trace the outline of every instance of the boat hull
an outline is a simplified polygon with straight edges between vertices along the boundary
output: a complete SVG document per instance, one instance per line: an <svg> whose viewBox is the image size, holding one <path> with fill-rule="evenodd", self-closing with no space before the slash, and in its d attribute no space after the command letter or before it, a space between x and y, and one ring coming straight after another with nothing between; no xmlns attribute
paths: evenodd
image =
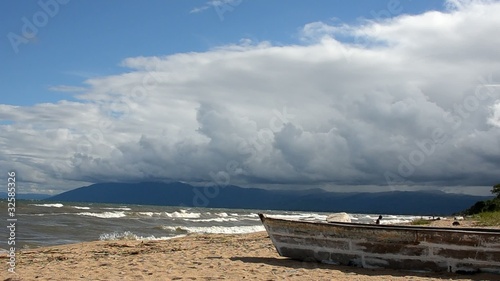
<svg viewBox="0 0 500 281"><path fill-rule="evenodd" d="M313 222L297 221L278 219L259 214L261 220L278 252L282 256L305 261L314 261L331 264L358 266L366 268L388 268L406 270L444 272L487 272L500 273L500 232L491 229L441 228L405 226L372 225L368 224Z"/></svg>

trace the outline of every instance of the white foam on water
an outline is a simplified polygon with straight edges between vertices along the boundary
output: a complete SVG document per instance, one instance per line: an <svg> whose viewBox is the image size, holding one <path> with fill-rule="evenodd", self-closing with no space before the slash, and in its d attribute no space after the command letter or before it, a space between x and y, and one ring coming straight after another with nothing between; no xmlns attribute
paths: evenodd
<svg viewBox="0 0 500 281"><path fill-rule="evenodd" d="M390 215L382 214L382 220L380 220L380 224L386 225L397 224L409 223L415 219L420 218L419 216L403 215ZM357 220L361 222L362 223L366 223L370 224L374 223L378 219L379 215L361 214L355 214L350 216L357 216L353 218L353 220Z"/></svg>
<svg viewBox="0 0 500 281"><path fill-rule="evenodd" d="M95 213L87 212L83 212L81 213L77 213L77 215L88 216L96 217L101 218L119 218L124 217L127 215L123 212L113 212Z"/></svg>
<svg viewBox="0 0 500 281"><path fill-rule="evenodd" d="M122 207L108 207L102 208L100 209L109 210L117 210L130 211L131 209L131 208L124 206Z"/></svg>
<svg viewBox="0 0 500 281"><path fill-rule="evenodd" d="M158 216L160 216L164 213L158 212L139 212L136 214L149 217Z"/></svg>
<svg viewBox="0 0 500 281"><path fill-rule="evenodd" d="M215 214L220 217L228 217L228 214L224 212L219 213Z"/></svg>
<svg viewBox="0 0 500 281"><path fill-rule="evenodd" d="M251 214L245 214L240 216L245 217L255 218L259 219L259 217L257 213L253 213Z"/></svg>
<svg viewBox="0 0 500 281"><path fill-rule="evenodd" d="M188 230L187 230L180 226L161 226L161 230L162 229L172 232L179 233L188 233Z"/></svg>
<svg viewBox="0 0 500 281"><path fill-rule="evenodd" d="M414 217L399 217L395 216L386 218L386 217L383 216L382 220L380 220L380 224L388 225L393 224L397 224L408 223L416 219L421 218L416 216Z"/></svg>
<svg viewBox="0 0 500 281"><path fill-rule="evenodd" d="M64 206L64 205L59 203L56 203L52 204L30 204L34 206L45 207L51 207L60 208Z"/></svg>
<svg viewBox="0 0 500 281"><path fill-rule="evenodd" d="M240 220L254 221L260 221L260 218L244 218Z"/></svg>
<svg viewBox="0 0 500 281"><path fill-rule="evenodd" d="M135 233L128 231L124 231L126 232L118 233L119 232L105 233L100 235L99 240L102 241L124 240L169 240L174 238L178 238L186 236L187 235L179 235L167 237L168 236L156 237L154 235L143 237L145 236L141 236L134 234Z"/></svg>
<svg viewBox="0 0 500 281"><path fill-rule="evenodd" d="M71 206L72 208L85 210L89 210L91 208L89 207L75 206Z"/></svg>
<svg viewBox="0 0 500 281"><path fill-rule="evenodd" d="M240 221L236 218L211 218L209 219L188 219L189 221L194 222L233 222Z"/></svg>
<svg viewBox="0 0 500 281"><path fill-rule="evenodd" d="M201 214L202 213L189 213L184 210L180 210L182 211L180 212L175 211L177 212L170 213L166 212L165 214L169 217L174 218L200 218Z"/></svg>
<svg viewBox="0 0 500 281"><path fill-rule="evenodd" d="M290 220L311 221L325 221L327 216L327 215L311 213L294 213L290 214L270 214L267 216L274 218ZM386 225L395 224L399 224L408 223L416 219L420 218L420 216L402 215L386 215L382 214L383 219L379 222ZM350 217L352 222L374 224L377 219L378 219L379 215L369 214L348 214Z"/></svg>
<svg viewBox="0 0 500 281"><path fill-rule="evenodd" d="M178 226L163 226L162 229L178 232L196 233L205 234L238 234L251 233L256 232L265 231L264 225L257 225L255 226L234 226L226 227L220 226L200 227Z"/></svg>
<svg viewBox="0 0 500 281"><path fill-rule="evenodd" d="M327 216L328 215L313 214L315 213L308 214L302 213L304 214L272 214L268 216L272 218L273 218L289 220L293 220L312 221L325 221Z"/></svg>

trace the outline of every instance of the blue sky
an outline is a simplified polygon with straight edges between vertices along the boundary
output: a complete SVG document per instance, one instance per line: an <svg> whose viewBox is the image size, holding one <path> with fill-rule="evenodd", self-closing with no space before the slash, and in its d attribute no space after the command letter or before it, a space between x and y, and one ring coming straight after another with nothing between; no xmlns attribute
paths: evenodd
<svg viewBox="0 0 500 281"><path fill-rule="evenodd" d="M176 1L108 1L102 2L70 1L66 4L58 4L59 10L53 17L49 16L46 25L39 27L35 37L26 44L22 43L14 48L7 35L11 32L21 36L24 24L23 17L34 23L33 16L44 9L37 1L1 1L0 8L2 12L0 32L3 36L0 44L1 54L0 82L3 88L2 103L16 105L30 105L43 102L54 102L61 99L71 99L71 95L49 90L50 86L63 85L81 86L87 78L118 73L127 70L120 67L120 62L125 58L139 56L161 56L186 52L202 52L223 45L237 42L244 37L257 41L270 41L276 44L302 44L298 38L298 30L305 24L316 21L350 23L355 23L362 19L372 19L376 17L386 17L393 10L399 12L395 14L416 14L429 10L443 10L444 1L358 1L354 2L340 1L276 1L250 0L234 1L216 8L203 1ZM196 8L209 7L199 12L194 12ZM40 1L45 4L53 1Z"/></svg>
<svg viewBox="0 0 500 281"><path fill-rule="evenodd" d="M0 50L0 170L17 170L25 192L56 193L95 182L180 181L196 184L225 184L269 188L321 188L340 191L368 191L438 189L448 192L484 194L497 182L500 163L500 59L499 54L500 2L455 0L443 1L390 0L378 1L274 1L252 0L174 1L89 1L42 0L29 2L0 1Z"/></svg>

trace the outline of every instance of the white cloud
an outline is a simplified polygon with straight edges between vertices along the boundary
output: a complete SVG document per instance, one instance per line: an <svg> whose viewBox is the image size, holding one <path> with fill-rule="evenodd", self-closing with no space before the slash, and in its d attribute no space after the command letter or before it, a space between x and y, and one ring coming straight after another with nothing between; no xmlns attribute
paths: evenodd
<svg viewBox="0 0 500 281"><path fill-rule="evenodd" d="M191 9L189 13L191 14L192 13L199 13L204 11L210 7L208 6L199 6L201 7L196 7L192 9Z"/></svg>
<svg viewBox="0 0 500 281"><path fill-rule="evenodd" d="M491 107L492 111L491 117L488 120L488 122L492 125L497 127L500 128L500 102L499 100L496 104Z"/></svg>
<svg viewBox="0 0 500 281"><path fill-rule="evenodd" d="M161 57L138 57L125 59L121 65L131 68L129 72L112 76L95 77L86 81L88 88L77 96L78 102L63 101L29 106L0 105L0 146L3 152L0 161L2 169L17 169L34 190L74 187L82 183L106 181L171 180L211 182L215 173L222 172L230 175L231 184L251 185L350 186L386 185L387 173L421 186L488 185L496 183L500 164L499 129L498 124L500 91L498 87L484 87L500 81L499 38L495 35L500 27L500 3L470 3L458 5L448 12L430 12L415 16L404 15L388 20L365 22L358 26L332 26L319 22L304 25L301 35L309 40L303 45L274 46L267 42L255 43L246 41L198 53L184 53ZM363 40L344 42L335 37L340 34Z"/></svg>
<svg viewBox="0 0 500 281"><path fill-rule="evenodd" d="M236 6L240 5L243 0L210 0L212 1L207 1L204 5L191 9L189 13L192 14L200 13L210 8L214 8L217 14L220 16L227 11L232 11Z"/></svg>
<svg viewBox="0 0 500 281"><path fill-rule="evenodd" d="M82 87L73 86L63 85L59 85L55 86L51 86L50 85L49 90L59 92L64 92L73 93L86 91L86 88Z"/></svg>

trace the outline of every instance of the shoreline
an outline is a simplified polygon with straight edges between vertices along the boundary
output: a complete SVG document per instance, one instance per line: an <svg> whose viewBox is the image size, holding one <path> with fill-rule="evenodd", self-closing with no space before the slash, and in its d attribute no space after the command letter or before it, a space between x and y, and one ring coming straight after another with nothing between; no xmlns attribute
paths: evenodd
<svg viewBox="0 0 500 281"><path fill-rule="evenodd" d="M498 275L487 274L463 275L448 273L413 272L384 269L368 269L297 261L279 256L265 231L247 234L194 234L167 240L119 240L86 242L21 250L16 253L16 274L8 273L7 254L0 255L2 262L0 277L4 280L60 280L61 276L68 280L243 280L362 280L437 280L448 279L471 280L487 280L498 279Z"/></svg>

